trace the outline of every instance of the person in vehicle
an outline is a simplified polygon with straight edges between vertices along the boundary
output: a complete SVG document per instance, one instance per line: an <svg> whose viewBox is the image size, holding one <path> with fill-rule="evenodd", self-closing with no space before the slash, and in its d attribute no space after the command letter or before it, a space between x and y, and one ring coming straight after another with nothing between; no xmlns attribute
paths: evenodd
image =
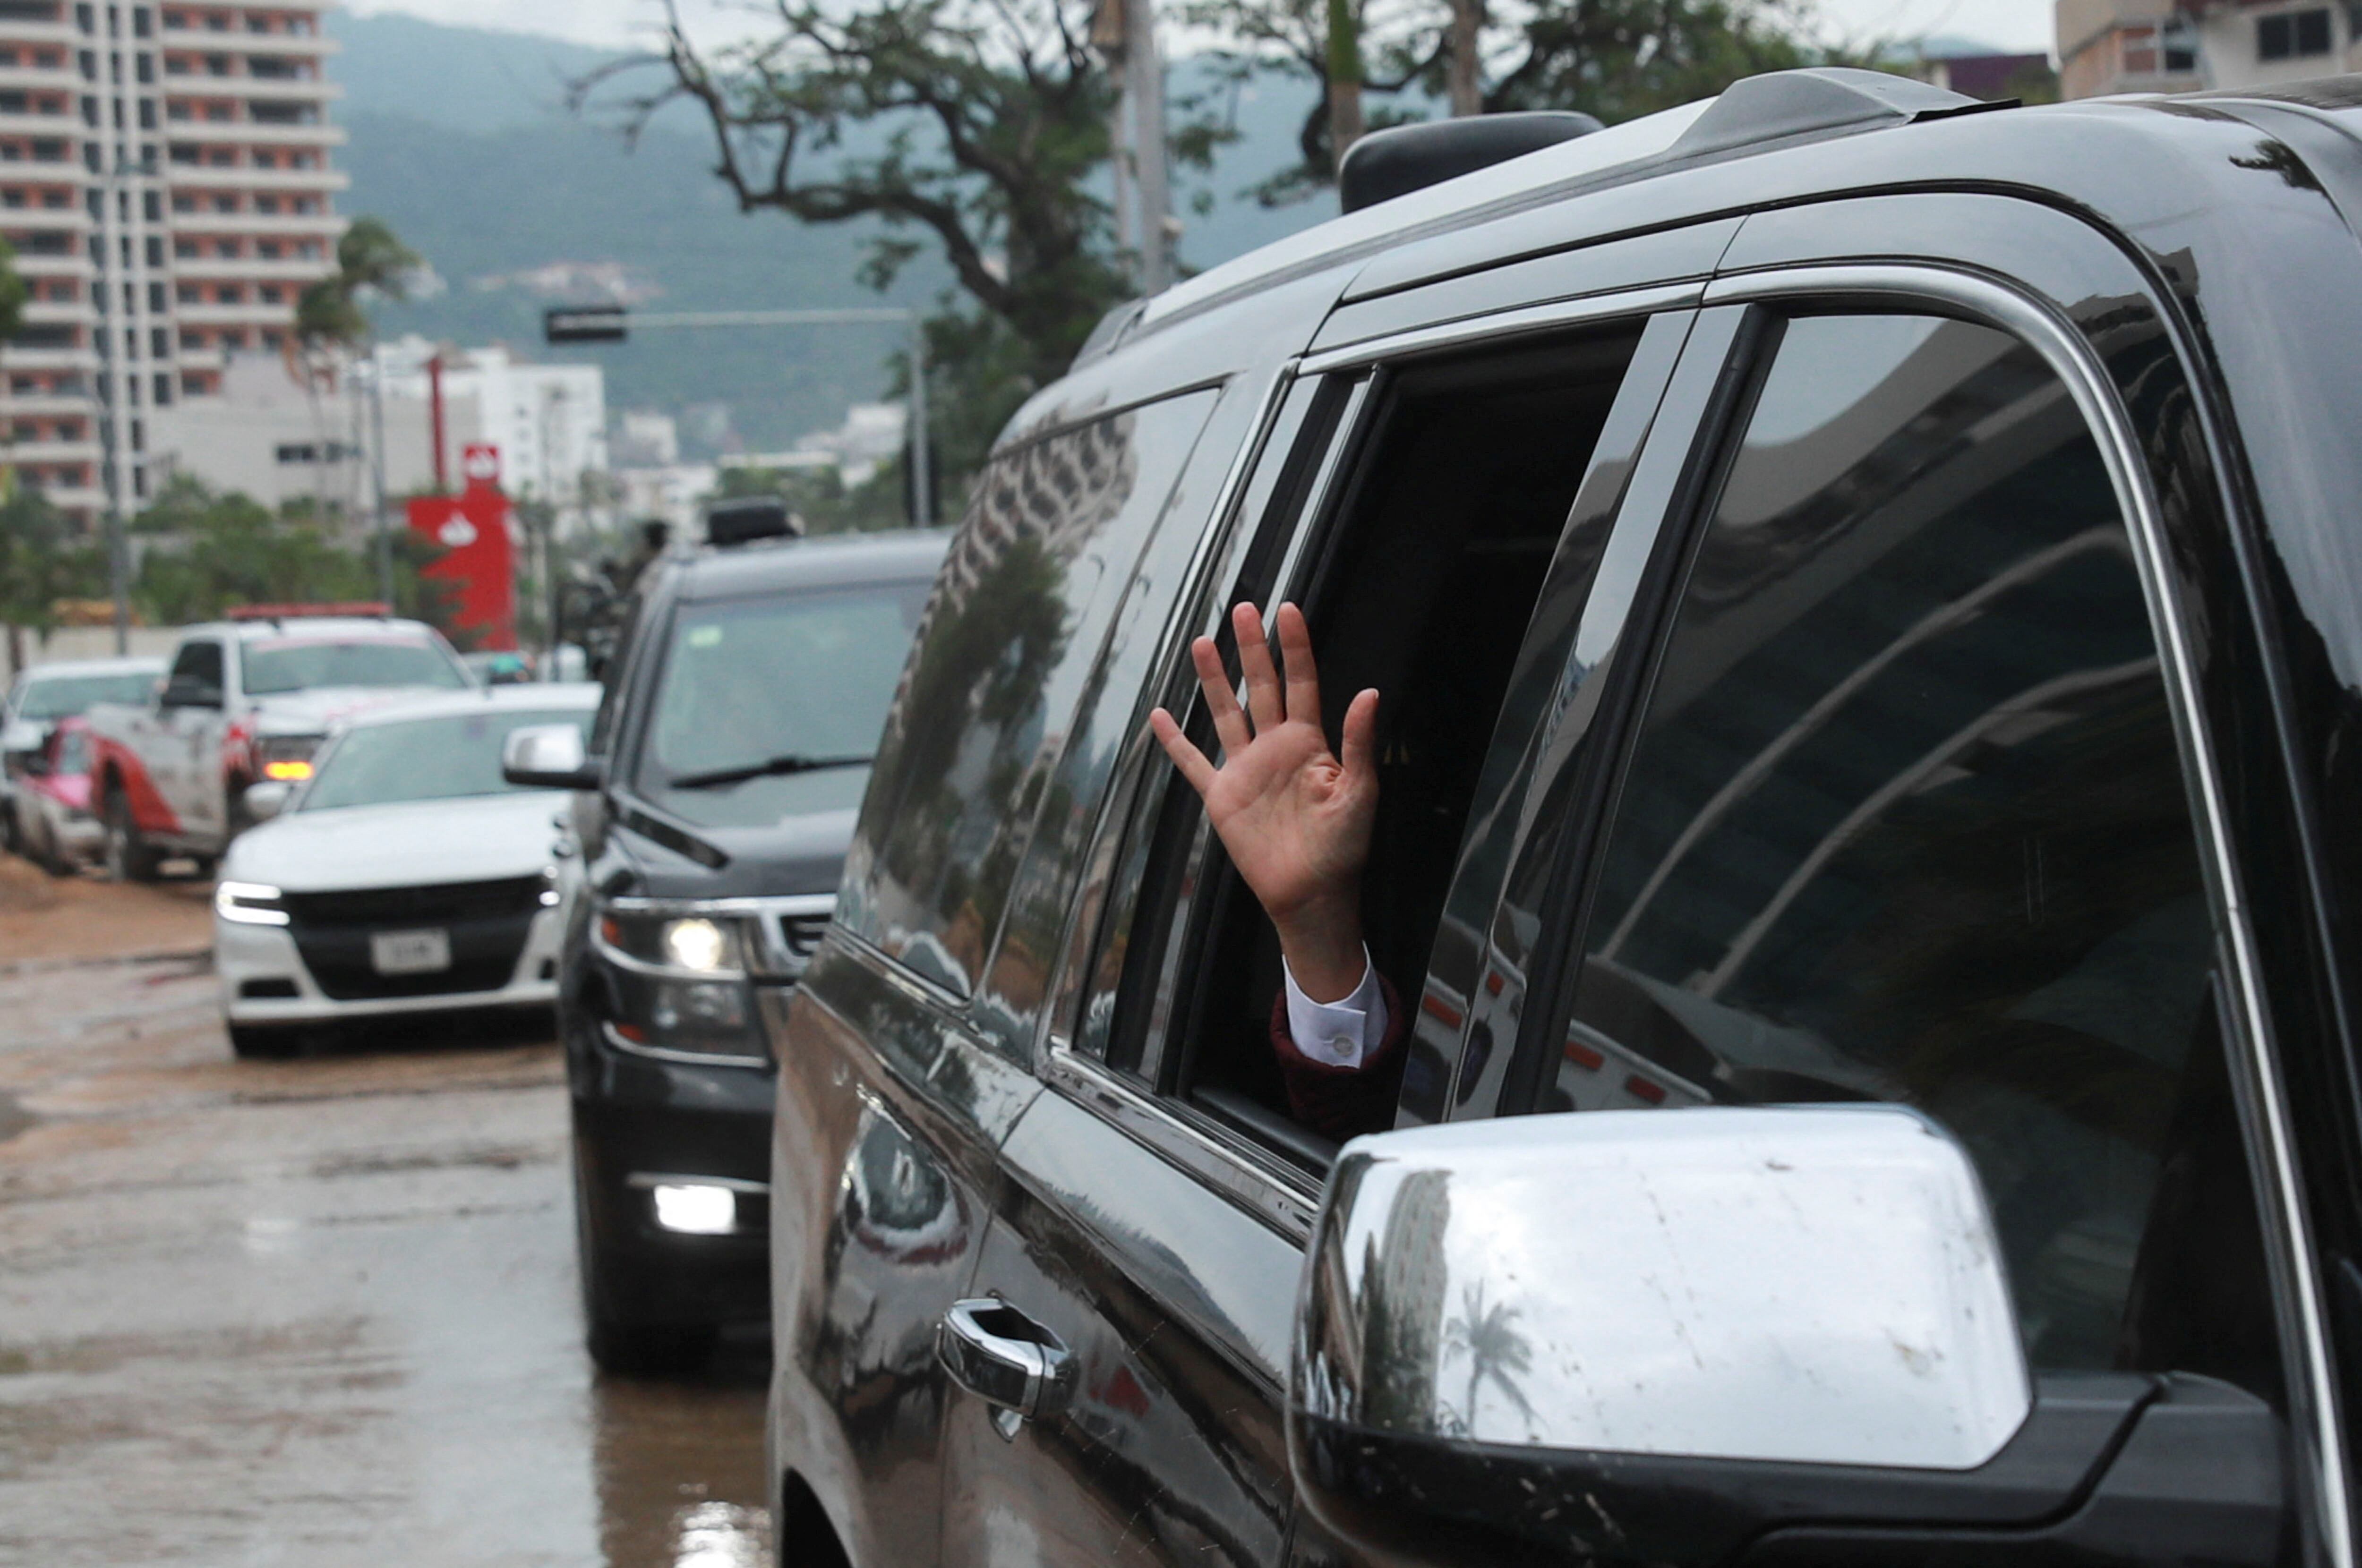
<svg viewBox="0 0 2362 1568"><path fill-rule="evenodd" d="M1344 713L1339 750L1332 752L1321 724L1319 680L1308 631L1300 608L1283 602L1274 615L1286 674L1275 667L1264 622L1253 604L1239 604L1231 615L1248 700L1242 710L1213 638L1200 636L1192 646L1193 660L1222 752L1219 767L1185 736L1172 713L1160 707L1151 714L1151 730L1198 796L1233 865L1274 924L1283 954L1283 992L1275 1001L1271 1031L1292 1111L1304 1126L1338 1140L1390 1126L1403 1064L1407 1016L1393 986L1372 964L1363 934L1359 900L1379 794L1374 750L1379 693L1359 691Z"/></svg>

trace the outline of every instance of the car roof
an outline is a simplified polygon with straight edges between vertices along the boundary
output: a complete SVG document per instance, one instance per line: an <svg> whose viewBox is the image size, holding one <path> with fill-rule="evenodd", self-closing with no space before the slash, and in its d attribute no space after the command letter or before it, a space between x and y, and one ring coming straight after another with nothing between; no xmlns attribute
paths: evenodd
<svg viewBox="0 0 2362 1568"><path fill-rule="evenodd" d="M345 725L349 728L368 728L382 723L443 716L524 710L595 710L603 688L590 682L525 682L404 700L355 714Z"/></svg>
<svg viewBox="0 0 2362 1568"><path fill-rule="evenodd" d="M166 663L160 657L127 656L117 657L50 662L31 667L19 673L29 683L51 678L74 678L115 674L162 673Z"/></svg>
<svg viewBox="0 0 2362 1568"><path fill-rule="evenodd" d="M281 619L208 623L182 629L183 637L204 635L224 636L242 643L289 637L324 638L359 636L410 641L431 641L436 634L425 623L411 619L348 616L291 616Z"/></svg>
<svg viewBox="0 0 2362 1568"><path fill-rule="evenodd" d="M696 600L735 597L780 591L885 581L932 581L950 540L947 529L900 529L884 532L767 540L722 548L708 547L671 563L673 591L682 599Z"/></svg>

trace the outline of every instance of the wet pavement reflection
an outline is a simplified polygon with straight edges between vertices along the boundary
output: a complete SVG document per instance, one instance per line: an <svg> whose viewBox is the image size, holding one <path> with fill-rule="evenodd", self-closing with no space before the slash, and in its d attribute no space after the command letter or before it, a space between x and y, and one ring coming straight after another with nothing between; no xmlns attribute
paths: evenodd
<svg viewBox="0 0 2362 1568"><path fill-rule="evenodd" d="M703 1376L673 1384L598 1378L580 1352L561 1062L543 1026L411 1026L374 1032L289 1064L237 1062L218 1029L201 889L73 886L39 911L33 940L15 863L0 863L0 1562L46 1564L612 1564L618 1568L735 1568L770 1561L760 1452L765 1351L758 1338L733 1343Z"/></svg>

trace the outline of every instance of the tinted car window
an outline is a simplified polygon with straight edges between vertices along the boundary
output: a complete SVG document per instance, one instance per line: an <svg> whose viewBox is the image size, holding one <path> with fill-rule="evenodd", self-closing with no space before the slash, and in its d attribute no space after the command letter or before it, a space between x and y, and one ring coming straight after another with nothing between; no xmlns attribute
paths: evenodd
<svg viewBox="0 0 2362 1568"><path fill-rule="evenodd" d="M638 749L635 778L639 792L688 821L715 826L767 825L793 814L853 808L859 802L880 728L928 590L922 581L682 604L672 618L662 652L664 660ZM778 771L731 778L769 765Z"/></svg>
<svg viewBox="0 0 2362 1568"><path fill-rule="evenodd" d="M1003 455L982 474L925 615L900 699L889 721L847 869L840 920L917 971L965 994L996 932L1067 724L1123 588L1215 400L1206 392L1123 411Z"/></svg>
<svg viewBox="0 0 2362 1568"><path fill-rule="evenodd" d="M1905 317L1829 317L1789 326L1691 569L1620 799L1592 911L1574 1012L1543 1109L1875 1099L1914 1103L1943 1121L1971 1153L1992 1201L2033 1362L2047 1368L2146 1364L2211 1339L2211 1370L2257 1383L2271 1361L2261 1259L2209 985L2215 950L2167 699L2127 537L2100 455L2062 386L2035 354L2002 334L1966 324ZM2229 1304L2196 1335L2168 1288L2202 1252Z"/></svg>
<svg viewBox="0 0 2362 1568"><path fill-rule="evenodd" d="M224 690L224 658L221 645L212 641L199 641L184 644L177 653L170 673L170 679L209 688L217 692Z"/></svg>
<svg viewBox="0 0 2362 1568"><path fill-rule="evenodd" d="M503 709L366 725L345 734L322 760L318 773L302 794L301 810L309 811L503 793L522 788L503 781L500 756L506 736L516 728L567 723L586 728L590 714L581 709L535 711Z"/></svg>
<svg viewBox="0 0 2362 1568"><path fill-rule="evenodd" d="M338 641L308 640L248 644L243 650L244 689L249 695L270 695L317 688L415 686L463 690L469 684L462 668L428 644L378 638Z"/></svg>

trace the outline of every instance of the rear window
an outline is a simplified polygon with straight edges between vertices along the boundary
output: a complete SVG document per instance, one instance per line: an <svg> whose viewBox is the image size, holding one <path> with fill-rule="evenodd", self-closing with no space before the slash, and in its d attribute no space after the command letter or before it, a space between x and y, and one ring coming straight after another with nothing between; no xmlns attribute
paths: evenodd
<svg viewBox="0 0 2362 1568"><path fill-rule="evenodd" d="M552 710L499 709L365 725L345 734L322 760L318 773L302 795L301 810L309 811L500 794L519 789L502 779L500 756L508 734L519 728L568 723L586 730L591 715L587 709Z"/></svg>
<svg viewBox="0 0 2362 1568"><path fill-rule="evenodd" d="M683 604L668 628L657 690L642 734L634 776L639 793L689 822L710 826L760 826L794 815L852 808L859 803L885 717L930 588L926 581L904 581Z"/></svg>
<svg viewBox="0 0 2362 1568"><path fill-rule="evenodd" d="M32 679L26 690L18 716L28 720L49 721L78 715L99 703L141 704L149 701L159 675L150 670L78 676L63 676Z"/></svg>
<svg viewBox="0 0 2362 1568"><path fill-rule="evenodd" d="M270 695L318 688L348 687L422 687L459 690L469 684L462 669L437 648L426 643L382 638L285 640L248 644L243 650L244 690L250 695Z"/></svg>

